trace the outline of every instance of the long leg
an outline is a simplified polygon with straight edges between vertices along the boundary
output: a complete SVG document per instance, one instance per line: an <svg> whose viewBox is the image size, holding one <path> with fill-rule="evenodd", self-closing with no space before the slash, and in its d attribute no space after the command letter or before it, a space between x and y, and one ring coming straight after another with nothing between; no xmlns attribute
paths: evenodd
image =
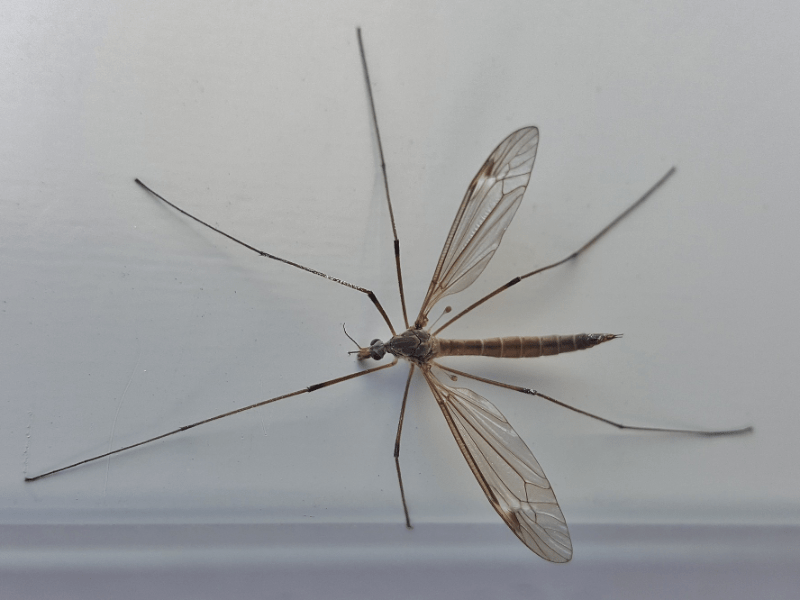
<svg viewBox="0 0 800 600"><path fill-rule="evenodd" d="M531 389L504 383L470 374L435 363L437 367L447 372L500 387L527 394L540 397L553 403L583 415L613 426L619 429L656 432L679 433L706 436L720 436L745 434L753 431L753 426L729 430L694 430L667 428L635 426L622 424L574 407L556 399Z"/></svg>
<svg viewBox="0 0 800 600"><path fill-rule="evenodd" d="M390 196L386 166L379 128L374 100L360 27L357 30L357 35L364 76L376 135L386 196L394 241L394 249L396 268L401 302L405 326L407 330L409 326L407 314L400 261L400 245L397 233Z"/></svg>
<svg viewBox="0 0 800 600"><path fill-rule="evenodd" d="M411 364L402 402L400 415L397 430L394 451L394 457L403 507L407 529L413 528L410 522L409 513L405 498L400 466L399 459L401 433L404 420L404 415L406 407L408 394L415 366Z"/></svg>
<svg viewBox="0 0 800 600"><path fill-rule="evenodd" d="M517 277L483 297L453 317L432 333L436 335L457 320L488 300L525 279L534 275L561 265L576 258L595 243L611 229L646 200L675 173L676 168L672 167L666 174L635 202L612 221L590 240L577 250L565 258L546 266Z"/></svg>
<svg viewBox="0 0 800 600"><path fill-rule="evenodd" d="M372 291L318 271L304 266L294 262L268 253L242 241L223 231L207 223L176 205L169 201L146 185L140 179L136 178L135 182L154 196L179 212L208 228L238 244L264 257L272 259L305 271L366 294L370 299L383 317L393 335L397 334L387 314L375 295Z"/></svg>
<svg viewBox="0 0 800 600"><path fill-rule="evenodd" d="M217 420L256 408L284 399L315 391L319 389L395 366L398 360L396 357L393 362L383 365L309 386L297 391L279 396L224 413L187 425L166 433L102 454L32 477L26 477L25 481L30 482L91 462L123 452L176 434Z"/></svg>

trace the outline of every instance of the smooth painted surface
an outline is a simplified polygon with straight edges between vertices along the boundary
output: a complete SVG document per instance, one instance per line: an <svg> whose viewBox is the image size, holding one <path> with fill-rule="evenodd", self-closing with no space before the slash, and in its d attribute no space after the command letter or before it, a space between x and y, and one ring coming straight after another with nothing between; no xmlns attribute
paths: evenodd
<svg viewBox="0 0 800 600"><path fill-rule="evenodd" d="M675 164L674 180L579 262L521 284L446 332L461 337L609 332L625 336L592 351L529 361L453 360L452 366L532 388L605 416L636 424L705 428L755 425L755 435L733 440L626 434L514 393L474 385L505 414L542 463L574 532L584 523L794 525L798 521L797 319L800 194L798 179L798 6L793 3L674 3L657 7L617 2L613 7L567 2L548 7L522 2L440 6L402 3L256 3L202 8L191 2L6 2L2 24L0 174L0 514L6 524L82 523L92 514L113 521L144 513L141 525L181 523L199 513L207 523L380 523L393 526L403 522L391 451L405 376L401 368L273 405L71 473L25 486L24 477L221 412L358 370L340 325L363 344L388 332L367 299L353 291L248 253L186 221L133 185L135 176L208 221L273 253L373 289L398 324L399 311L389 229L354 29L363 26L386 151L411 311L419 304L459 201L470 180L495 145L518 126L538 125L542 137L529 189L500 249L474 288L452 298L456 310L519 274L563 257L589 238ZM461 457L430 394L419 380L413 385L401 456L412 519L425 523L499 523ZM702 581L747 581L748 567L738 564ZM647 567L672 580L668 565L626 566L625 581ZM430 568L428 581L445 587L456 574ZM348 586L379 574L353 565Z"/></svg>

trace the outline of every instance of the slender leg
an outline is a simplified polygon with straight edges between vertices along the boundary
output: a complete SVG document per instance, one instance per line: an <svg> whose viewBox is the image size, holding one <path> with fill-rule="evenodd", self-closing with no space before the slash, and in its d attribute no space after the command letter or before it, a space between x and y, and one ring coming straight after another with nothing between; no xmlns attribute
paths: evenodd
<svg viewBox="0 0 800 600"><path fill-rule="evenodd" d="M617 224L646 200L675 173L677 168L673 167L641 197L580 248L565 258L554 263L514 278L477 301L453 317L432 333L436 335L460 318L488 300L525 279L534 275L561 265L576 258L595 243Z"/></svg>
<svg viewBox="0 0 800 600"><path fill-rule="evenodd" d="M176 434L217 420L256 408L284 399L306 393L310 393L319 389L395 366L398 360L396 357L392 363L383 365L312 385L297 391L279 396L224 413L187 425L166 433L102 454L32 477L26 477L25 481L30 482L100 459L123 452Z"/></svg>
<svg viewBox="0 0 800 600"><path fill-rule="evenodd" d="M729 430L694 430L667 428L635 426L622 424L574 407L556 399L531 389L504 383L473 375L435 363L437 367L447 372L500 387L527 394L537 396L582 415L592 418L620 429L657 432L680 433L711 437L716 436L736 435L750 433L754 430L752 426Z"/></svg>
<svg viewBox="0 0 800 600"><path fill-rule="evenodd" d="M368 296L384 319L394 336L396 333L387 314L375 295L372 291L318 271L268 253L242 241L223 231L205 222L169 201L146 185L138 177L135 182L154 196L179 212L208 228L238 244L264 257L272 259L324 278L339 284L361 292Z"/></svg>
<svg viewBox="0 0 800 600"><path fill-rule="evenodd" d="M409 530L413 528L410 522L409 513L404 493L404 489L403 485L399 460L400 444L401 435L408 394L415 366L411 364L402 402L396 437L394 451L394 457L403 507L406 522L406 526Z"/></svg>
<svg viewBox="0 0 800 600"><path fill-rule="evenodd" d="M378 123L376 109L371 84L360 27L357 30L357 36L361 59L373 122L375 130L384 183L385 191L389 212L394 241L394 250L397 276L404 321L406 329L409 329L400 261L400 245L397 233L389 189L386 165Z"/></svg>

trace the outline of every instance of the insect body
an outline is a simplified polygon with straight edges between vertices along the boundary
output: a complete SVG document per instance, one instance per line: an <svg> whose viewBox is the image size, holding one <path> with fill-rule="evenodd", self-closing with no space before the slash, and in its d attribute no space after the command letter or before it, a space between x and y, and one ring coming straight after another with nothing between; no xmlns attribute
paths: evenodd
<svg viewBox="0 0 800 600"><path fill-rule="evenodd" d="M362 360L370 358L380 360L388 353L408 360L419 366L427 364L437 357L452 356L483 356L501 358L530 358L553 355L591 348L601 343L620 337L615 334L587 334L522 337L516 336L512 337L466 340L439 339L425 329L410 329L394 337L385 343L377 339L372 341L369 347L358 350L358 358Z"/></svg>
<svg viewBox="0 0 800 600"><path fill-rule="evenodd" d="M399 420L394 455L407 527L411 527L401 476L399 458L400 439L410 381L417 368L424 377L462 453L489 502L519 539L536 554L552 562L568 562L572 556L572 546L566 522L546 475L527 446L493 404L470 389L444 383L435 372L461 376L551 401L571 410L622 429L716 435L747 433L753 428L721 431L697 431L623 425L574 407L536 391L471 375L440 364L437 359L458 355L476 355L503 358L526 358L587 349L619 337L615 334L589 334L495 338L483 340L452 340L439 337L440 332L462 316L520 281L578 257L642 202L675 172L673 168L643 196L582 247L564 259L515 278L474 303L433 331L427 330L429 311L444 297L465 290L479 277L493 256L522 199L530 178L538 146L539 134L537 127L525 127L510 134L490 155L468 187L449 232L421 309L412 327L408 326L400 265L400 249L386 184L387 198L395 236L394 243L399 288L406 330L398 335L374 292L260 250L206 223L163 198L137 179L138 184L183 214L261 256L281 262L366 294L385 320L393 336L387 341L373 340L370 345L355 352L360 360L384 358L386 354L394 355L394 361L284 394L193 423L154 437L32 477L25 477L28 482L174 435L203 424L395 366L401 357L411 363ZM385 181L385 164L360 31L358 37Z"/></svg>

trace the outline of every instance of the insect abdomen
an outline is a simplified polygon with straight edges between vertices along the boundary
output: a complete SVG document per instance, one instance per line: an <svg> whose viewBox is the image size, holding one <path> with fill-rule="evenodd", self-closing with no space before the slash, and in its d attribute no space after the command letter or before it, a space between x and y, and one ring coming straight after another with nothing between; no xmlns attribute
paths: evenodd
<svg viewBox="0 0 800 600"><path fill-rule="evenodd" d="M614 334L577 334L573 335L558 335L535 337L511 337L465 340L455 340L439 339L438 356L467 355L488 356L502 358L525 358L545 356L586 349L590 348L620 336Z"/></svg>

